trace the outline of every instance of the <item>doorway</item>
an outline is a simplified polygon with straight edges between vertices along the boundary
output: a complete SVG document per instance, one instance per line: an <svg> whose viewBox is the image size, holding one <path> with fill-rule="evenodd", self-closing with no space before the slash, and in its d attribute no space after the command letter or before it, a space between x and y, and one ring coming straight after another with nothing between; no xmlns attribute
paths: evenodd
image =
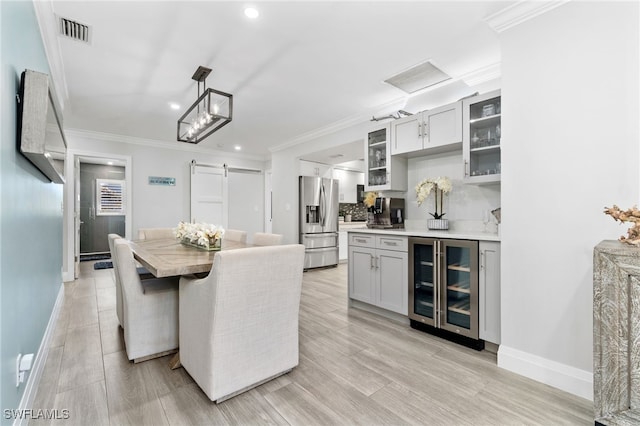
<svg viewBox="0 0 640 426"><path fill-rule="evenodd" d="M65 226L63 274L64 281L72 281L78 277L81 253L88 256L109 255L107 234L113 232L130 240L132 231L132 215L131 202L132 186L131 157L127 156L70 149L67 152L65 176L68 188L66 192L64 214ZM92 175L100 165L104 168L106 178L95 176L95 182L85 183L84 191L81 184L81 175ZM120 217L114 220L99 221L108 223L108 225L98 225L102 227L95 233L88 224L94 219L110 216ZM111 195L114 191L120 191L120 198L116 197L117 209L107 203L107 195ZM118 181L119 185L113 187L111 181ZM99 185L96 179L104 179ZM111 221L118 224L112 226ZM103 233L105 238L99 237ZM102 244L101 239L107 244Z"/></svg>
<svg viewBox="0 0 640 426"><path fill-rule="evenodd" d="M113 160L107 159L96 164L95 159L84 160L80 158L80 179L80 260L94 260L110 257L108 241L108 234L113 233L121 236L125 234L126 202L124 198L125 178L125 166L116 165Z"/></svg>

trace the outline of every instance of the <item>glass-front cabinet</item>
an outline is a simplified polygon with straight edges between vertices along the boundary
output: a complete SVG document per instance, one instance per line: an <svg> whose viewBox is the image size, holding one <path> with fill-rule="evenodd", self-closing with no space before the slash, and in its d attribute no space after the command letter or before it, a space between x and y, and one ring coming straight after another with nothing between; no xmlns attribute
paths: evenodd
<svg viewBox="0 0 640 426"><path fill-rule="evenodd" d="M464 167L464 178L466 183L488 183L499 182L501 178L501 100L500 91L498 90L463 100L463 145Z"/></svg>
<svg viewBox="0 0 640 426"><path fill-rule="evenodd" d="M478 242L463 240L443 240L413 237L409 239L409 316L411 320L473 339L478 340Z"/></svg>
<svg viewBox="0 0 640 426"><path fill-rule="evenodd" d="M365 139L365 186L367 191L391 190L402 191L406 191L407 187L407 159L398 157L392 157L390 152L391 144L391 128L390 124L386 124L374 128L367 132Z"/></svg>

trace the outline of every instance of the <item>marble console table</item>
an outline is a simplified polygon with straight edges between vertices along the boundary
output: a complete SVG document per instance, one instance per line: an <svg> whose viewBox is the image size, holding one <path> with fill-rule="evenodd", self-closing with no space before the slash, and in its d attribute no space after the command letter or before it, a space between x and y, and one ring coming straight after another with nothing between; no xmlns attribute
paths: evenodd
<svg viewBox="0 0 640 426"><path fill-rule="evenodd" d="M594 248L593 306L594 345L594 413L596 425L640 425L640 249L615 241L603 241Z"/></svg>

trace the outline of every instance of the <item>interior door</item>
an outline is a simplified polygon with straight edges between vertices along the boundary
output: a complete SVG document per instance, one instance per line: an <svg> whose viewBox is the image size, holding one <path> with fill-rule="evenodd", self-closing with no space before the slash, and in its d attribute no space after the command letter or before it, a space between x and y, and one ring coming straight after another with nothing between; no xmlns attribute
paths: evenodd
<svg viewBox="0 0 640 426"><path fill-rule="evenodd" d="M228 227L228 175L226 165L221 166L217 166L197 164L194 160L190 165L191 169L191 195L190 218L191 222L203 222L222 226L224 228Z"/></svg>

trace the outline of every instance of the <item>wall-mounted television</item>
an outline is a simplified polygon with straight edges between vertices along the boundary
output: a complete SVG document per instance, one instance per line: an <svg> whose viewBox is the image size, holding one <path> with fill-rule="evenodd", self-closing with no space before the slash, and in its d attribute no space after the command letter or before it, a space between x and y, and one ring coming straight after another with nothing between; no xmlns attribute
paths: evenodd
<svg viewBox="0 0 640 426"><path fill-rule="evenodd" d="M50 82L49 75L31 70L26 70L22 73L19 97L18 130L18 144L20 152L32 163L50 180L55 183L64 183L64 161L66 154L67 144L62 125L60 110Z"/></svg>

